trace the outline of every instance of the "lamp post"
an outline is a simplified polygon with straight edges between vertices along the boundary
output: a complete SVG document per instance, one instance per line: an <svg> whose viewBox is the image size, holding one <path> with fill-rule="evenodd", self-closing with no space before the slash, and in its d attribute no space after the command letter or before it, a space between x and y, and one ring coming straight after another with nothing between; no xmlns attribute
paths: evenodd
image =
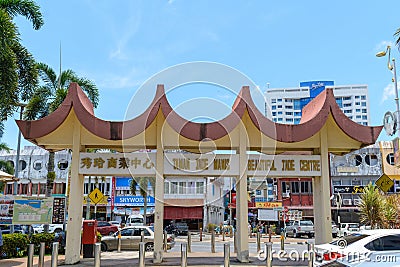
<svg viewBox="0 0 400 267"><path fill-rule="evenodd" d="M13 195L17 195L18 187L18 182L17 182L19 175L19 160L20 154L21 136L21 132L22 131L18 130L17 149L16 159L15 170L15 181L13 185ZM27 105L23 103L19 103L16 105L20 107L20 115L19 119L22 120L24 107Z"/></svg>
<svg viewBox="0 0 400 267"><path fill-rule="evenodd" d="M386 50L384 51L379 52L375 55L378 57L383 57L387 55L388 55L388 59L387 66L390 71L393 71L393 77L395 93L396 111L396 116L395 116L397 123L395 131L396 130L397 131L399 138L400 136L400 134L398 130L399 127L398 126L400 122L399 118L400 112L399 98L398 94L397 79L396 67L395 58L390 59L391 46L387 46ZM392 63L390 61L391 59Z"/></svg>

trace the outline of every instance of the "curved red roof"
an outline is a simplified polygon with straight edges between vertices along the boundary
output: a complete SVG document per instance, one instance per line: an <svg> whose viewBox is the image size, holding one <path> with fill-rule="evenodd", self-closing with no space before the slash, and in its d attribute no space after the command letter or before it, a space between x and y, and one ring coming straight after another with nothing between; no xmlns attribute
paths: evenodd
<svg viewBox="0 0 400 267"><path fill-rule="evenodd" d="M281 142L299 142L307 139L316 134L322 128L331 113L339 128L351 138L365 144L374 144L382 130L382 126L373 127L359 125L345 116L336 103L332 89L326 89L308 104L303 110L303 115L300 124L294 125L275 123L264 116L256 107L251 97L249 87L245 86L240 91L229 115L221 120L210 123L197 123L186 120L177 114L170 105L167 99L163 85L158 85L155 97L144 113L134 119L126 121L104 121L94 116L93 105L77 83L72 83L64 101L58 109L44 118L36 121L26 121L18 120L17 123L24 137L30 141L47 135L59 127L67 117L72 107L77 117L83 126L93 134L107 140L121 140L133 137L144 131L154 120L160 108L168 123L179 134L191 140L200 141L206 138L214 140L224 137L236 127L247 110L253 123L264 135Z"/></svg>

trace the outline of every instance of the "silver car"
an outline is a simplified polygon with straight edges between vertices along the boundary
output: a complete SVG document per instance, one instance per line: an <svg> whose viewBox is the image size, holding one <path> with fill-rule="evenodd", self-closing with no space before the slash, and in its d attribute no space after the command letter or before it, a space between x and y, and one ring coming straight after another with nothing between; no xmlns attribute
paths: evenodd
<svg viewBox="0 0 400 267"><path fill-rule="evenodd" d="M129 226L120 230L121 238L121 250L139 250L139 245L141 241L141 232L143 231L144 233L145 251L154 251L154 233L152 229L148 226ZM120 234L116 233L111 236L103 236L101 240L101 250L106 251L117 250L118 246L118 239ZM175 245L174 235L167 235L167 248L170 249Z"/></svg>

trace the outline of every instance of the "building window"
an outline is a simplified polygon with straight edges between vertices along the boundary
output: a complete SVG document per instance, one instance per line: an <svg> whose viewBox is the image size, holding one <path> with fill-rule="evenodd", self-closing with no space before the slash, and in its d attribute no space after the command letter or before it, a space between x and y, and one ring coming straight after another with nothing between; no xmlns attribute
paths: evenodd
<svg viewBox="0 0 400 267"><path fill-rule="evenodd" d="M367 109L362 109L362 113L367 113Z"/></svg>
<svg viewBox="0 0 400 267"><path fill-rule="evenodd" d="M337 185L341 185L341 181L339 180L333 180L332 183L333 186Z"/></svg>
<svg viewBox="0 0 400 267"><path fill-rule="evenodd" d="M277 102L282 102L282 99L277 99Z"/></svg>
<svg viewBox="0 0 400 267"><path fill-rule="evenodd" d="M309 186L310 182L308 181L302 181L301 184L301 193L310 193L310 188Z"/></svg>
<svg viewBox="0 0 400 267"><path fill-rule="evenodd" d="M186 194L186 182L179 182L178 193L181 194Z"/></svg>
<svg viewBox="0 0 400 267"><path fill-rule="evenodd" d="M65 183L57 183L55 184L54 193L57 194L64 194L65 192Z"/></svg>
<svg viewBox="0 0 400 267"><path fill-rule="evenodd" d="M279 109L280 108L281 110L282 106L283 105L278 105L277 108Z"/></svg>
<svg viewBox="0 0 400 267"><path fill-rule="evenodd" d="M273 109L271 110L276 110L276 106L274 105L273 104L271 108Z"/></svg>
<svg viewBox="0 0 400 267"><path fill-rule="evenodd" d="M356 112L361 112L361 109L356 109Z"/></svg>
<svg viewBox="0 0 400 267"><path fill-rule="evenodd" d="M46 184L45 183L41 183L39 184L40 190L39 194L45 194L46 192Z"/></svg>
<svg viewBox="0 0 400 267"><path fill-rule="evenodd" d="M187 182L187 194L195 194L195 188L196 190L195 186L195 182L191 181L192 182Z"/></svg>
<svg viewBox="0 0 400 267"><path fill-rule="evenodd" d="M12 194L13 186L13 184L7 184L6 187L6 194Z"/></svg>
<svg viewBox="0 0 400 267"><path fill-rule="evenodd" d="M386 157L387 164L388 162L390 165L394 165L394 155L393 153L389 153Z"/></svg>
<svg viewBox="0 0 400 267"><path fill-rule="evenodd" d="M196 194L204 194L204 182L196 182Z"/></svg>
<svg viewBox="0 0 400 267"><path fill-rule="evenodd" d="M293 115L293 112L285 112L286 115Z"/></svg>
<svg viewBox="0 0 400 267"><path fill-rule="evenodd" d="M361 100L366 100L366 96L364 95L362 95L361 98Z"/></svg>
<svg viewBox="0 0 400 267"><path fill-rule="evenodd" d="M60 160L57 165L60 170L64 170L68 168L68 161L66 160Z"/></svg>
<svg viewBox="0 0 400 267"><path fill-rule="evenodd" d="M362 157L359 155L353 155L350 157L350 161L353 166L357 166L361 165L362 161Z"/></svg>
<svg viewBox="0 0 400 267"><path fill-rule="evenodd" d="M272 116L276 116L276 112L272 112Z"/></svg>
<svg viewBox="0 0 400 267"><path fill-rule="evenodd" d="M351 100L351 99L350 95L349 97L345 97L342 99L346 101Z"/></svg>
<svg viewBox="0 0 400 267"><path fill-rule="evenodd" d="M169 188L170 182L166 181L165 183L164 181L164 194L169 194L170 192L169 193Z"/></svg>
<svg viewBox="0 0 400 267"><path fill-rule="evenodd" d="M171 194L177 194L178 192L178 182L171 182Z"/></svg>
<svg viewBox="0 0 400 267"><path fill-rule="evenodd" d="M355 96L355 99L360 99L360 96Z"/></svg>
<svg viewBox="0 0 400 267"><path fill-rule="evenodd" d="M363 120L367 120L367 116L365 115L363 115L362 118Z"/></svg>
<svg viewBox="0 0 400 267"><path fill-rule="evenodd" d="M271 99L271 103L276 103L276 99Z"/></svg>
<svg viewBox="0 0 400 267"><path fill-rule="evenodd" d="M344 107L351 107L353 105L351 103L347 103L342 106Z"/></svg>
<svg viewBox="0 0 400 267"><path fill-rule="evenodd" d="M42 161L40 160L38 160L33 163L33 168L36 170L41 170L42 168Z"/></svg>
<svg viewBox="0 0 400 267"><path fill-rule="evenodd" d="M25 169L27 165L26 161L22 160L20 160L19 163L19 171L25 170Z"/></svg>
<svg viewBox="0 0 400 267"><path fill-rule="evenodd" d="M292 123L293 122L293 118L289 118L285 120L287 121L285 122L289 122Z"/></svg>
<svg viewBox="0 0 400 267"><path fill-rule="evenodd" d="M276 114L281 115L284 113L282 111L277 111L279 112Z"/></svg>
<svg viewBox="0 0 400 267"><path fill-rule="evenodd" d="M297 182L291 182L291 192L294 193L299 193L299 182L295 181Z"/></svg>
<svg viewBox="0 0 400 267"><path fill-rule="evenodd" d="M365 107L366 107L366 102L362 102L361 105Z"/></svg>

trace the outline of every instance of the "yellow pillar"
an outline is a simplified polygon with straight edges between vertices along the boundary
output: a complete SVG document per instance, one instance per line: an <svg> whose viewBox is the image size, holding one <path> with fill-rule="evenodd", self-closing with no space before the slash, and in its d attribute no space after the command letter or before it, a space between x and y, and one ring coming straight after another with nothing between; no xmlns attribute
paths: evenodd
<svg viewBox="0 0 400 267"><path fill-rule="evenodd" d="M81 236L82 218L82 202L84 182L84 176L79 173L79 161L81 149L81 134L80 123L75 123L73 133L72 157L71 166L71 178L69 194L68 218L66 242L65 264L74 264L80 261Z"/></svg>
<svg viewBox="0 0 400 267"><path fill-rule="evenodd" d="M328 243L328 242L332 241L331 211L330 202L330 180L329 169L328 138L328 133L325 125L320 132L320 144L321 166L321 176L314 177L313 189L314 207L314 211L315 243L318 244Z"/></svg>
<svg viewBox="0 0 400 267"><path fill-rule="evenodd" d="M155 202L154 225L155 234L154 239L154 246L153 263L161 263L163 259L163 230L164 208L164 153L162 143L162 130L163 122L160 118L160 116L157 116L157 141L156 164L156 173L155 196Z"/></svg>
<svg viewBox="0 0 400 267"><path fill-rule="evenodd" d="M248 232L248 202L247 179L247 163L248 159L247 152L247 144L248 142L247 133L243 123L240 128L239 153L239 174L237 184L237 195L236 200L237 205L236 210L238 214L237 227L237 232L238 236L237 241L237 260L243 263L249 262L249 255Z"/></svg>

